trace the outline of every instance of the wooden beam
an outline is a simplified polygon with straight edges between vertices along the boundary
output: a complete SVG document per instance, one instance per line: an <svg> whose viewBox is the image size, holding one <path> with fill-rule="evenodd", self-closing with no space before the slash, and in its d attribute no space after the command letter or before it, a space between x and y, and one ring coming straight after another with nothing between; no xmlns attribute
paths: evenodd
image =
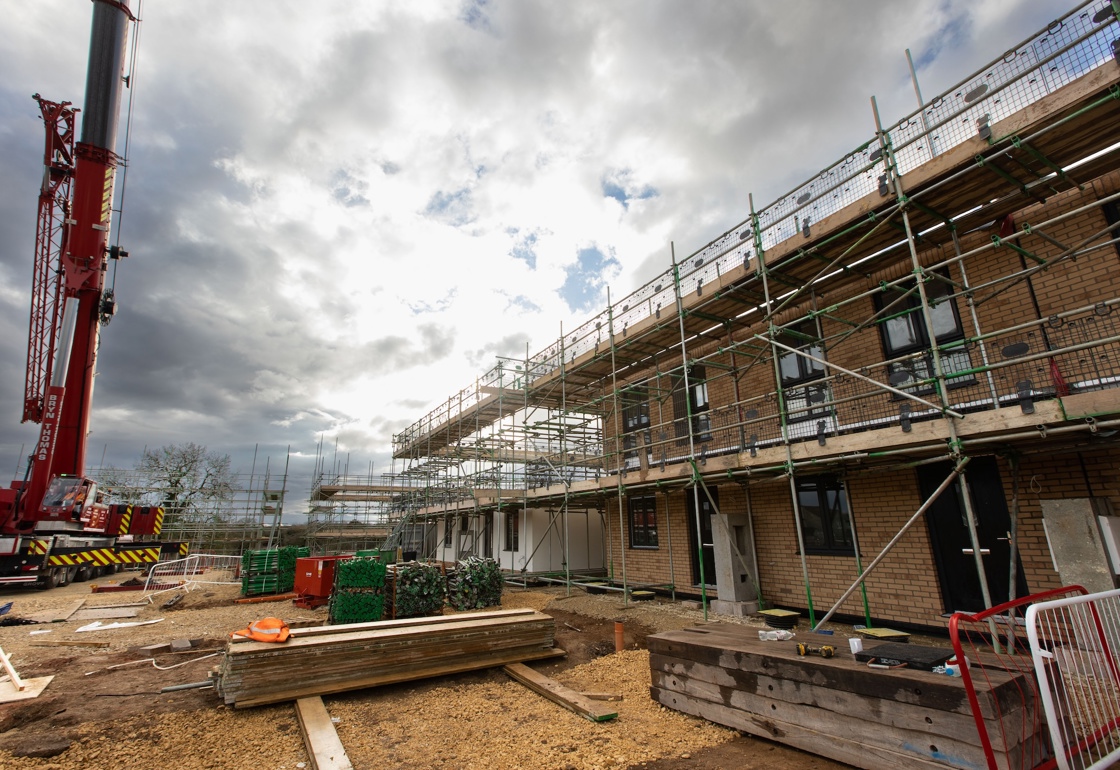
<svg viewBox="0 0 1120 770"><path fill-rule="evenodd" d="M548 699L594 722L600 722L612 720L618 716L617 711L603 706L599 703L520 663L505 665L503 669L510 677Z"/></svg>
<svg viewBox="0 0 1120 770"><path fill-rule="evenodd" d="M314 696L298 699L295 705L300 728L311 764L312 770L353 770L353 766L348 758L321 697Z"/></svg>

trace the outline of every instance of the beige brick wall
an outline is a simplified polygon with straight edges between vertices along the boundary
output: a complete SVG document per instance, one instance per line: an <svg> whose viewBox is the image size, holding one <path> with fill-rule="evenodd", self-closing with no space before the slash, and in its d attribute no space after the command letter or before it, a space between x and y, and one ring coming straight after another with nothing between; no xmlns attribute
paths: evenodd
<svg viewBox="0 0 1120 770"><path fill-rule="evenodd" d="M1120 296L1120 258L1111 244L1036 272L1027 280L1003 281L1034 261L992 241L995 226L959 235L959 248L970 255L965 260L968 282L974 288L976 327L966 297L956 299L965 334L987 333ZM1087 446L1080 452L1046 453L1044 441L1022 447L1019 490L1020 554L1028 588L1033 592L1058 586L1042 528L1040 499L1069 497L1107 497L1120 512L1120 450ZM842 319L864 321L875 312L871 296L829 310L836 303L911 273L908 255L902 250L892 262L869 267L865 274L845 277L782 312L775 322L787 323L814 307L828 309L820 320L831 363L882 377L883 345L876 326L856 330ZM920 519L866 583L871 614L882 621L940 626L945 609L926 522ZM749 492L763 596L772 603L804 608L808 603L788 480L750 480ZM726 351L727 342L712 340L689 347L690 359L724 349L706 363L711 414L732 423L750 408L767 421L745 428L763 440L778 438L774 361L740 346L734 354ZM621 536L617 495L608 497L610 558L619 581L624 549L629 582L670 585L693 592L685 490L676 488L667 495L658 492L659 548L651 550L629 548L625 514ZM864 564L869 563L922 503L915 470L907 469L853 475L847 480ZM853 557L810 555L806 562L814 606L822 615L858 575ZM652 370L642 377L651 387L650 411L653 442L663 441L669 456L682 454L673 432L672 379L665 373L680 366L679 353L660 361L661 377ZM1120 189L1119 172L1020 211L1014 218L1017 228L1028 222L1033 227ZM1100 210L1090 210L1042 228L1048 237L1073 247L1108 225ZM1052 384L1048 360L996 370L992 379L1000 395L1014 393L1017 380L1028 377L1038 389ZM837 407L838 421L849 426L866 418L866 413L897 414L899 402L878 393ZM1034 328L996 336L984 345L990 361L1002 360L1002 349L1011 343L1026 342L1032 352L1045 350L1044 332ZM919 252L920 263L930 266L951 258L956 252L947 232L939 231ZM1019 239L1020 246L1047 262L1057 259L1063 249L1034 232ZM719 485L721 509L731 513L747 511L747 495L738 483ZM952 392L955 400L988 398L988 379L980 374L975 382ZM1056 361L1062 370L1084 376L1085 355L1069 354ZM1009 509L1012 501L1012 469L1006 458L999 458L998 466ZM741 342L766 331L760 323L732 330L731 339ZM840 608L844 614L863 616L862 601L858 591ZM850 379L836 383L855 392L872 391ZM952 282L964 281L959 264L947 267ZM968 350L973 366L982 363L979 344ZM715 443L738 444L726 435Z"/></svg>

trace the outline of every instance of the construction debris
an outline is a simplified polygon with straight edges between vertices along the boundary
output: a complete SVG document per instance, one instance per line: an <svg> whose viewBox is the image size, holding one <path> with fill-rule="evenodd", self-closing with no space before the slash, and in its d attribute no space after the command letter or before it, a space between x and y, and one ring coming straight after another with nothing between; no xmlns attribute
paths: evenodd
<svg viewBox="0 0 1120 770"><path fill-rule="evenodd" d="M231 639L221 664L212 673L216 691L227 705L242 708L431 677L563 655L564 651L553 648L555 622L550 616L531 610L509 610L478 614L409 619L292 630L288 642L276 644Z"/></svg>
<svg viewBox="0 0 1120 770"><path fill-rule="evenodd" d="M0 648L0 664L7 675L7 679L0 682L0 703L30 699L38 697L54 677L50 676L24 680L20 677L4 651Z"/></svg>
<svg viewBox="0 0 1120 770"><path fill-rule="evenodd" d="M41 612L28 615L27 619L35 622L44 623L64 622L77 612L85 603L85 599L83 598L56 610L48 610Z"/></svg>
<svg viewBox="0 0 1120 770"><path fill-rule="evenodd" d="M599 703L520 663L506 665L503 669L510 677L550 700L594 722L601 722L615 719L618 715L618 711L599 705Z"/></svg>
<svg viewBox="0 0 1120 770"><path fill-rule="evenodd" d="M99 621L95 621L79 628L74 632L86 632L110 630L120 628L147 625L162 622L163 618L158 618L153 620L126 622L119 622L107 624L103 624Z"/></svg>
<svg viewBox="0 0 1120 770"><path fill-rule="evenodd" d="M256 596L248 598L242 598L234 601L238 604L249 604L275 602L291 600L299 597L295 592L288 592L288 593L268 595L264 596Z"/></svg>
<svg viewBox="0 0 1120 770"><path fill-rule="evenodd" d="M140 607L123 607L121 608L93 608L83 609L74 614L71 619L77 621L83 621L103 619L130 618L139 616Z"/></svg>

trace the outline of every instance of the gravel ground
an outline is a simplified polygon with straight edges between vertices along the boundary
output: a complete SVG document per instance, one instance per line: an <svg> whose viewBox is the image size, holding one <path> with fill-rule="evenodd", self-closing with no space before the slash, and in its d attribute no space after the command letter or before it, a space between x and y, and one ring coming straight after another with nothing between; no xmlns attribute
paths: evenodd
<svg viewBox="0 0 1120 770"><path fill-rule="evenodd" d="M355 767L585 769L601 768L763 766L790 768L837 768L841 766L762 741L739 737L737 732L663 708L649 698L649 656L643 646L645 634L704 622L703 612L675 602L632 603L624 608L618 594L594 596L561 588L507 590L502 606L553 611L575 659L538 667L574 690L621 693L618 720L594 724L527 690L497 669L323 698ZM300 610L288 602L238 605L236 586L197 585L188 590L155 595L132 620L163 619L151 625L78 633L83 620L36 626L0 627L0 643L23 676L57 675L38 700L0 706L0 768L49 768L67 770L162 767L233 770L266 767L277 770L309 767L292 704L238 711L223 707L210 689L159 695L159 686L203 680L216 659L202 660L173 671L156 671L135 648L180 638L218 640L264 615L325 622L326 609ZM45 592L23 591L0 595L0 603L14 599L13 615L23 616L67 606L84 597L86 608L138 602L142 597L132 593L91 594L88 583ZM108 648L30 646L44 640L107 642ZM622 620L627 628L628 650L613 653L613 620ZM758 624L754 620L709 616L709 620ZM162 604L180 592L184 596L170 609ZM724 758L692 763L707 752ZM156 658L163 667L184 660ZM139 659L136 665L108 668Z"/></svg>

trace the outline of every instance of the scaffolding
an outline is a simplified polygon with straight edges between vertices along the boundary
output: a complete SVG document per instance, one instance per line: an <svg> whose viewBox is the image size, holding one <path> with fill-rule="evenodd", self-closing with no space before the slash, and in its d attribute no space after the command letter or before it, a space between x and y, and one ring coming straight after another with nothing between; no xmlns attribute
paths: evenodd
<svg viewBox="0 0 1120 770"><path fill-rule="evenodd" d="M1016 453L1060 452L1110 435L1120 404L1107 398L1082 414L1069 410L1070 396L1106 392L1120 383L1119 299L1086 286L1087 303L1052 289L1063 276L1117 248L1120 99L1116 9L1086 2L939 96L921 106L886 129L871 99L874 136L768 206L751 208L746 219L680 261L671 252L667 271L568 333L535 355L499 360L493 369L393 437L393 455L412 485L407 518L412 527L453 515L481 516L532 507L555 511L558 530L566 531L571 509L595 510L606 526L610 577L627 589L625 509L628 496L687 489L695 505L720 510L712 485L737 483L748 499L757 485L789 485L806 603L816 626L798 477L830 466L849 476L951 460L954 471L909 521L907 528L958 476L964 481L970 456L1013 446ZM986 606L991 606L969 495L963 497ZM715 586L701 556L697 590L706 603ZM758 581L754 556L732 544L733 556ZM864 569L857 548L853 592L890 549ZM1099 220L1091 235L1070 240L1071 226Z"/></svg>
<svg viewBox="0 0 1120 770"><path fill-rule="evenodd" d="M241 555L244 551L277 547L287 491L287 464L282 472L274 472L267 461L264 471L232 474L220 489L196 495L178 497L179 503L167 503L167 483L142 470L124 470L110 467L91 469L87 473L106 494L106 502L145 506L159 506L165 508L160 539L187 542L194 554Z"/></svg>

